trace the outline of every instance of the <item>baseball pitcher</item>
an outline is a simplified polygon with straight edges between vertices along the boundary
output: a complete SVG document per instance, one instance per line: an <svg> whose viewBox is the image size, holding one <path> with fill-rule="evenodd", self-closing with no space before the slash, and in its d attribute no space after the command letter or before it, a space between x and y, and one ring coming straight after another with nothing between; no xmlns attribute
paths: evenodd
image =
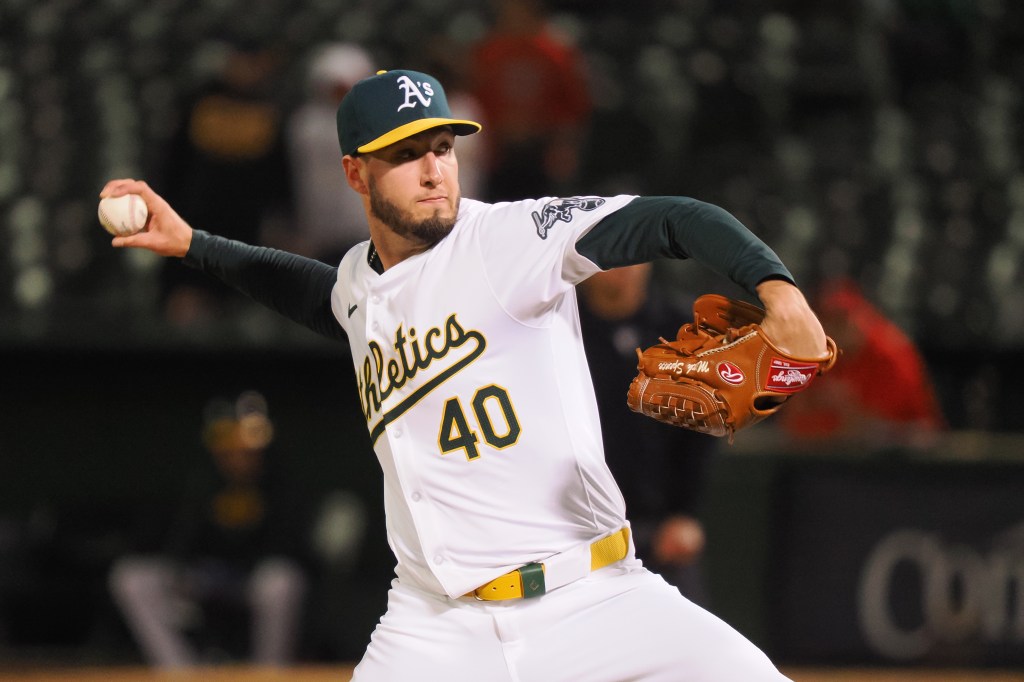
<svg viewBox="0 0 1024 682"><path fill-rule="evenodd" d="M365 207L370 238L349 251L336 268L282 251L237 243L191 227L144 182L126 179L109 181L100 196L142 195L151 214L145 231L112 239L115 247L143 247L206 272L299 323L328 337L349 340L365 424L383 472L388 539L397 561L388 606L354 675L355 681L538 682L785 680L760 650L722 621L689 601L635 558L622 496L605 463L595 400L580 334L575 285L601 270L662 258L695 259L730 277L760 299L766 312L759 329L779 348L800 357L822 359L829 355L824 332L786 268L772 251L725 210L690 198L625 196L546 198L491 204L460 198L455 139L481 129L476 122L452 118L440 82L427 74L396 69L360 81L342 101L337 116L344 175Z"/></svg>

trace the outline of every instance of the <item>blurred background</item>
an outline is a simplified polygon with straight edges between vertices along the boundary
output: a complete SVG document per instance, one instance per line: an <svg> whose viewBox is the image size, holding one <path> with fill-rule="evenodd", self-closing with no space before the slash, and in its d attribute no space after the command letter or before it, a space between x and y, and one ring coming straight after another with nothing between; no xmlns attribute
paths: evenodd
<svg viewBox="0 0 1024 682"><path fill-rule="evenodd" d="M784 663L1011 666L1024 665L1024 388L1024 102L1024 4L1010 0L663 0L626 4L604 0L550 0L531 20L473 0L309 0L251 3L234 0L0 0L0 444L0 662L121 663L144 659L108 584L118 558L161 551L193 468L207 460L202 433L210 400L253 390L264 396L274 428L273 449L304 516L302 563L308 578L297 661L343 661L357 659L382 608L393 565L384 537L379 474L359 413L348 351L142 253L113 250L95 215L99 190L112 177L144 178L196 227L329 260L360 236L325 237L312 215L326 216L308 176L316 148L327 154L319 178L344 193L330 98L376 68L418 68L439 75L456 110L482 118L491 147L459 149L466 195L488 199L519 190L511 181L536 178L541 192L679 194L725 206L777 250L815 304L835 303L839 321L855 319L851 300L871 312L867 338L896 333L902 360L869 356L828 417L838 425L858 390L890 399L847 429L766 423L716 452L706 478L702 516L708 539L704 559L711 608ZM572 101L536 94L552 110L526 127L493 90L502 72L484 72L492 32L508 20L520 34L549 36ZM655 280L683 298L707 291L743 294L692 263L659 264ZM931 394L940 418L895 417L905 392ZM239 657L235 643L212 638L194 618L191 635L214 661ZM508 76L506 90L525 102L542 74L524 69ZM315 103L328 112L326 133L317 137ZM839 287L855 298L827 299Z"/></svg>

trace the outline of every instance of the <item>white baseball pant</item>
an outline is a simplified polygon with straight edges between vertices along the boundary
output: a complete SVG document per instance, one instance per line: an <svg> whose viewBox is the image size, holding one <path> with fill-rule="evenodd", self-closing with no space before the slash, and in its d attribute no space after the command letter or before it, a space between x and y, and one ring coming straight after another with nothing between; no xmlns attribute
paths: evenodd
<svg viewBox="0 0 1024 682"><path fill-rule="evenodd" d="M722 620L683 597L677 589L629 558L540 597L491 602L469 598L449 599L394 582L389 593L388 609L375 630L363 658L354 671L353 682L481 682L642 682L720 682L727 679L750 682L786 680L761 650Z"/></svg>

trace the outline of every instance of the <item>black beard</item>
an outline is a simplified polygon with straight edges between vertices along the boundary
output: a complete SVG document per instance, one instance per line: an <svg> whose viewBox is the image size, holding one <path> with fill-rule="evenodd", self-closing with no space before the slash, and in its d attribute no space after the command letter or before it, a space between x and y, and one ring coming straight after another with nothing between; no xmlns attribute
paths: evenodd
<svg viewBox="0 0 1024 682"><path fill-rule="evenodd" d="M431 217L421 221L415 221L402 212L400 208L380 195L376 190L375 183L371 180L369 184L370 196L370 212L399 236L414 239L430 247L434 246L449 234L452 230L456 221L455 217L449 218L442 218L436 213ZM456 216L459 204L456 200Z"/></svg>

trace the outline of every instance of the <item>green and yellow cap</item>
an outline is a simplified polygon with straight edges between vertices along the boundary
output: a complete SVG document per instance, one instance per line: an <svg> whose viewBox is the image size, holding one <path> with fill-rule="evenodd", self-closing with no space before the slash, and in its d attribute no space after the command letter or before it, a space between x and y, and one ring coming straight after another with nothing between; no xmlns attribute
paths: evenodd
<svg viewBox="0 0 1024 682"><path fill-rule="evenodd" d="M356 83L343 99L337 111L337 126L340 145L343 155L372 152L428 129L444 125L451 126L456 135L470 135L482 129L480 123L453 118L443 87L434 77L424 73L407 70L379 71L380 72Z"/></svg>

